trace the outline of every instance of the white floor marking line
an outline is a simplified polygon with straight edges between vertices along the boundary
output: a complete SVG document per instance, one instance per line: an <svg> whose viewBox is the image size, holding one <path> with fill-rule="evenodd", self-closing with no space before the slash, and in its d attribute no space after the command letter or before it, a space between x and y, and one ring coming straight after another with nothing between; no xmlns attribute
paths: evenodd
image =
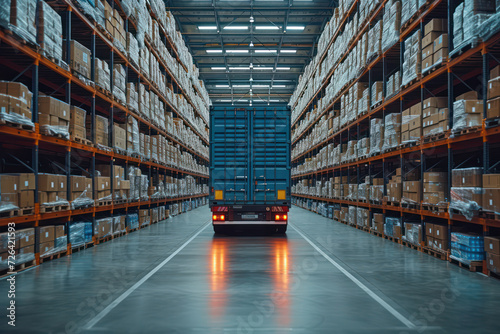
<svg viewBox="0 0 500 334"><path fill-rule="evenodd" d="M310 240L301 232L296 228L290 224L289 224L292 228L304 238L310 245L339 270L360 288L364 291L373 299L377 302L396 318L407 327L410 329L415 329L417 328L414 324L395 309L386 302L374 292L356 278L339 264L330 257L317 246Z"/></svg>
<svg viewBox="0 0 500 334"><path fill-rule="evenodd" d="M90 329L109 313L125 299L145 282L158 271L189 244L193 240L212 223L210 222L204 226L194 235L163 261L157 266L153 269L141 279L111 303L91 320L84 326L85 331Z"/></svg>

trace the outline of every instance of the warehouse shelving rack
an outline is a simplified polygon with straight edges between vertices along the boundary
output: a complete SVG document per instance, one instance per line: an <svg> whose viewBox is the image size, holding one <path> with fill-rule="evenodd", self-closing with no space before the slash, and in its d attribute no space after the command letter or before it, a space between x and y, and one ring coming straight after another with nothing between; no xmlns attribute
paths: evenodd
<svg viewBox="0 0 500 334"><path fill-rule="evenodd" d="M109 119L109 142L113 148L113 123L122 121L128 116L134 117L140 123L140 131L148 135L161 134L169 141L179 146L183 152L191 154L199 164L208 166L208 158L203 155L122 104L111 95L106 94L71 71L69 67L69 43L66 43L66 64L43 56L37 45L33 45L19 38L3 27L0 31L0 56L1 80L19 81L27 85L33 94L32 119L35 124L34 130L24 126L14 127L0 124L0 147L4 158L11 159L27 172L34 172L36 181L35 206L31 215L0 218L0 228L5 228L11 221L20 224L18 228L37 227L50 223L65 224L67 232L70 223L74 217L84 216L92 217L94 227L96 214L112 214L116 211L125 212L156 207L209 196L205 194L141 201L90 207L81 209L41 213L38 197L38 177L41 157L49 161L66 175L69 185L72 168L77 168L91 177L95 190L95 170L96 162L109 164L111 167L117 163L124 166L126 176L130 166L139 167L150 179L160 175L177 177L189 175L194 177L198 184L207 184L208 175L203 175L174 166L169 163L142 159L136 156L125 155L116 151L95 145L95 114L101 114ZM207 132L203 134L181 113L174 106L158 89L114 44L110 35L99 28L93 20L84 15L76 3L68 0L52 0L46 2L61 15L63 26L63 38L65 42L75 39L89 48L91 52L91 82L95 81L95 70L94 59L99 55L105 55L112 70L113 65L119 63L126 67L127 81L141 83L159 96L168 111L172 111L179 118L199 137L204 144L208 145ZM38 101L39 91L79 107L84 106L87 110L87 117L91 117L91 143L84 143L41 134L38 122ZM207 121L171 70L161 59L147 40L146 45L159 61L162 71L174 89L174 93L183 95L208 128ZM182 62L174 43L164 27L160 24L163 43L187 73L187 67ZM119 10L126 23L126 32L137 24L125 15L117 0L111 0L110 5ZM35 240L36 264L40 263L38 240ZM71 254L71 246L68 234L68 254ZM193 89L202 97L195 84ZM113 85L113 70L109 81ZM77 163L81 163L87 168L81 168ZM148 4L149 14L154 15ZM24 155L24 161L16 155ZM69 199L70 190L68 186L67 194ZM96 242L96 236L92 239Z"/></svg>
<svg viewBox="0 0 500 334"><path fill-rule="evenodd" d="M442 96L448 92L448 106L450 114L450 129L453 125L453 107L454 97L468 90L474 90L470 86L479 77L484 104L483 125L463 135L453 135L450 130L437 141L421 140L412 145L403 145L389 151L307 173L292 175L293 185L302 179L325 180L334 176L346 176L355 183L359 184L363 173L369 176L376 170L386 182L390 176L389 165L403 168L403 182L406 170L415 169L420 171L421 175L436 163L444 166L448 172L448 198L450 198L451 170L469 162L467 158L462 158L465 153L480 161L485 174L492 173L500 163L490 159L498 159L497 155L491 154L500 147L500 127L491 125L486 119L486 100L489 71L495 66L500 64L500 32L487 40L468 46L429 73L422 75L393 95L386 99L386 84L389 74L387 68L397 61L401 65L403 61L404 40L417 29L423 29L424 25L433 18L447 18L451 33L453 12L459 1L449 0L428 1L426 7L401 29L400 40L369 63L357 78L342 88L329 105L292 142L293 145L309 134L322 117L339 105L341 97L357 82L367 82L370 88L375 81L384 81L382 103L312 147L292 158L292 167L300 165L307 159L316 156L322 148L329 144L342 144L351 139L362 139L369 132L370 120L374 118L385 118L385 115L394 112L401 112L407 108L432 96ZM392 216L409 217L422 223L429 219L438 219L449 226L449 234L453 225L464 225L477 232L488 236L500 232L500 221L483 216L474 216L471 221L459 214L451 214L446 210L441 211L431 210L420 202L416 205L395 206L388 202L376 203L366 200L345 200L337 198L329 198L300 194L292 194L297 198L309 199L319 202L362 207L369 209L371 222L374 211ZM293 121L293 128L308 112L313 110L321 97L325 95L325 90L339 64L353 48L363 33L379 19L387 1L382 1L373 13L351 41L345 53L329 72L306 106ZM333 42L356 11L359 1L355 1L342 19L341 24L316 66L320 66ZM449 37L449 48L453 51L452 38ZM485 262L482 271L487 274ZM384 195L388 193L384 184Z"/></svg>

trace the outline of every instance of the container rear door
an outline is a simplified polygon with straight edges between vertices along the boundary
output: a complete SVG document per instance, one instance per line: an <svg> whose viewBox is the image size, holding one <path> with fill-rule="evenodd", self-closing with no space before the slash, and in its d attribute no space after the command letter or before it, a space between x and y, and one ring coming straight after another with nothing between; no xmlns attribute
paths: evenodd
<svg viewBox="0 0 500 334"><path fill-rule="evenodd" d="M212 112L212 134L211 147L212 154L211 158L213 162L212 164L211 183L213 188L217 190L223 190L223 200L220 202L229 203L243 203L249 200L250 185L249 184L250 180L248 167L250 158L249 153L249 114L246 109L237 109L233 108L215 108Z"/></svg>
<svg viewBox="0 0 500 334"><path fill-rule="evenodd" d="M252 114L251 145L251 150L253 165L251 169L252 189L251 193L253 201L257 204L267 204L271 202L284 202L289 200L290 196L289 179L290 181L290 154L289 150L290 144L290 122L289 112L285 110L269 109L257 109L250 111Z"/></svg>

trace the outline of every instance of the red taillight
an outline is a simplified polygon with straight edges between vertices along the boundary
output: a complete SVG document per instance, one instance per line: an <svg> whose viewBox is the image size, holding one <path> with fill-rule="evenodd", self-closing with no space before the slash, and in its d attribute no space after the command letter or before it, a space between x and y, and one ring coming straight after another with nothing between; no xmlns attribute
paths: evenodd
<svg viewBox="0 0 500 334"><path fill-rule="evenodd" d="M213 220L214 221L225 221L225 215L214 215L212 216Z"/></svg>
<svg viewBox="0 0 500 334"><path fill-rule="evenodd" d="M225 219L225 215L220 215L219 219L222 221L226 220Z"/></svg>
<svg viewBox="0 0 500 334"><path fill-rule="evenodd" d="M287 215L283 215L283 220L287 221L285 220L287 220Z"/></svg>
<svg viewBox="0 0 500 334"><path fill-rule="evenodd" d="M275 215L275 220L278 221L279 221L281 217L279 216L281 215Z"/></svg>
<svg viewBox="0 0 500 334"><path fill-rule="evenodd" d="M218 217L216 216L218 215L213 215L213 217L212 217L214 221L216 221Z"/></svg>

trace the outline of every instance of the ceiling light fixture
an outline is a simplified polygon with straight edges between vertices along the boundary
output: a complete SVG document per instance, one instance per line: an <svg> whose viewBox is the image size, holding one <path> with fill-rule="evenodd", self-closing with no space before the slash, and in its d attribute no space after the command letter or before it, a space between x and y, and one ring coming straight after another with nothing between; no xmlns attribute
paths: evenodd
<svg viewBox="0 0 500 334"><path fill-rule="evenodd" d="M210 49L211 50L206 50L206 53L221 53L224 51L220 50Z"/></svg>
<svg viewBox="0 0 500 334"><path fill-rule="evenodd" d="M247 53L250 51L248 50L226 50L226 53Z"/></svg>
<svg viewBox="0 0 500 334"><path fill-rule="evenodd" d="M270 25L268 26L256 26L255 29L258 30L278 30L281 28L278 26Z"/></svg>
<svg viewBox="0 0 500 334"><path fill-rule="evenodd" d="M289 30L304 30L305 28L305 26L287 26L286 29Z"/></svg>
<svg viewBox="0 0 500 334"><path fill-rule="evenodd" d="M211 67L212 70L218 71L222 70L226 70L226 67Z"/></svg>
<svg viewBox="0 0 500 334"><path fill-rule="evenodd" d="M249 22L252 23L256 22L255 21L253 16L250 16Z"/></svg>
<svg viewBox="0 0 500 334"><path fill-rule="evenodd" d="M222 29L226 30L248 30L248 26L227 26Z"/></svg>
<svg viewBox="0 0 500 334"><path fill-rule="evenodd" d="M201 30L217 30L217 26L198 26L198 29Z"/></svg>

